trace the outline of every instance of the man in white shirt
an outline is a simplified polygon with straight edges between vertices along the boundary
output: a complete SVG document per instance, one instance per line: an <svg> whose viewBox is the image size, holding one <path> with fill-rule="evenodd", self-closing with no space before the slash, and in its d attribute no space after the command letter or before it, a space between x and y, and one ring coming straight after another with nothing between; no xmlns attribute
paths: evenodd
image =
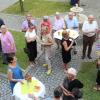
<svg viewBox="0 0 100 100"><path fill-rule="evenodd" d="M90 59L92 59L91 54L93 43L95 41L95 37L98 30L98 26L96 21L94 21L94 16L93 15L89 15L88 17L88 21L85 21L83 24L82 30L83 32L83 52L82 59L84 59L86 55L86 50L88 46L88 50L87 57Z"/></svg>

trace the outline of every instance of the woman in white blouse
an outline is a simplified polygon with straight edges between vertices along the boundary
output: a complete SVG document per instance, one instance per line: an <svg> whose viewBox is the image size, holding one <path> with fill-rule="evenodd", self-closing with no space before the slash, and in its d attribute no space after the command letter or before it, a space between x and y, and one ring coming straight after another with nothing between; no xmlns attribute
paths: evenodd
<svg viewBox="0 0 100 100"><path fill-rule="evenodd" d="M36 41L37 37L34 25L30 22L28 24L29 28L26 33L25 36L28 50L29 63L30 67L34 67L35 59L37 56L37 42Z"/></svg>

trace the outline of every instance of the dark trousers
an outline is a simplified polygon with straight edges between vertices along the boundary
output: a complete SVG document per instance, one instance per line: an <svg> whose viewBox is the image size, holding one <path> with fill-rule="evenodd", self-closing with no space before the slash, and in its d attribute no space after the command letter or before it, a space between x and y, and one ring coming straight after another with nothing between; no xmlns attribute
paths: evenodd
<svg viewBox="0 0 100 100"><path fill-rule="evenodd" d="M88 47L88 51L87 56L91 56L91 54L93 43L95 40L95 35L91 37L89 37L85 35L83 35L83 56L87 55L86 54L87 47Z"/></svg>
<svg viewBox="0 0 100 100"><path fill-rule="evenodd" d="M28 53L29 61L33 61L34 63L34 61L37 56L37 42L36 41L32 41L34 42L27 43Z"/></svg>

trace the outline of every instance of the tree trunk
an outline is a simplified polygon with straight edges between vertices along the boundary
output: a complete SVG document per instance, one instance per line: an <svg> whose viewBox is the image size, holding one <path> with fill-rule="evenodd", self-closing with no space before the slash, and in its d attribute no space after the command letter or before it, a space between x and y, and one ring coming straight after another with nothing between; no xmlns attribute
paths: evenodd
<svg viewBox="0 0 100 100"><path fill-rule="evenodd" d="M21 0L19 0L20 4L21 12L24 12L23 1Z"/></svg>

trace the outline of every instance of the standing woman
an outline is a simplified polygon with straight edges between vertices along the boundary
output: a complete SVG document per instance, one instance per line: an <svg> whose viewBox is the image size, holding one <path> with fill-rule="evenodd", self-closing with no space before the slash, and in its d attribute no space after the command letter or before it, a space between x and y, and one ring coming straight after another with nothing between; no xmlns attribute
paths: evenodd
<svg viewBox="0 0 100 100"><path fill-rule="evenodd" d="M47 75L50 75L52 71L51 68L51 63L50 59L51 53L51 47L53 44L53 40L50 34L48 34L48 28L46 27L45 26L42 30L41 36L42 34L41 38L42 36L42 44L41 42L42 46L43 52L44 50L46 64L43 65L43 66L47 65L48 68Z"/></svg>
<svg viewBox="0 0 100 100"><path fill-rule="evenodd" d="M20 67L17 63L17 58L13 55L11 55L7 57L8 65L8 69L7 76L10 83L10 85L12 93L13 93L13 89L16 83L18 82L22 82L23 77L22 72Z"/></svg>
<svg viewBox="0 0 100 100"><path fill-rule="evenodd" d="M64 67L65 70L68 69L68 64L71 60L71 49L73 45L73 41L70 41L69 37L69 33L68 35L67 31L63 31L62 34L63 37L61 41L62 51L62 56Z"/></svg>
<svg viewBox="0 0 100 100"><path fill-rule="evenodd" d="M37 56L37 42L36 41L37 37L36 32L34 26L31 22L28 22L28 27L29 27L25 35L27 46L28 50L29 64L30 67L34 67L35 59Z"/></svg>
<svg viewBox="0 0 100 100"><path fill-rule="evenodd" d="M15 43L12 35L7 29L8 28L4 25L2 25L1 28L1 36L0 37L2 49L3 55L3 64L8 64L7 59L8 56L12 54L15 55L16 51Z"/></svg>

